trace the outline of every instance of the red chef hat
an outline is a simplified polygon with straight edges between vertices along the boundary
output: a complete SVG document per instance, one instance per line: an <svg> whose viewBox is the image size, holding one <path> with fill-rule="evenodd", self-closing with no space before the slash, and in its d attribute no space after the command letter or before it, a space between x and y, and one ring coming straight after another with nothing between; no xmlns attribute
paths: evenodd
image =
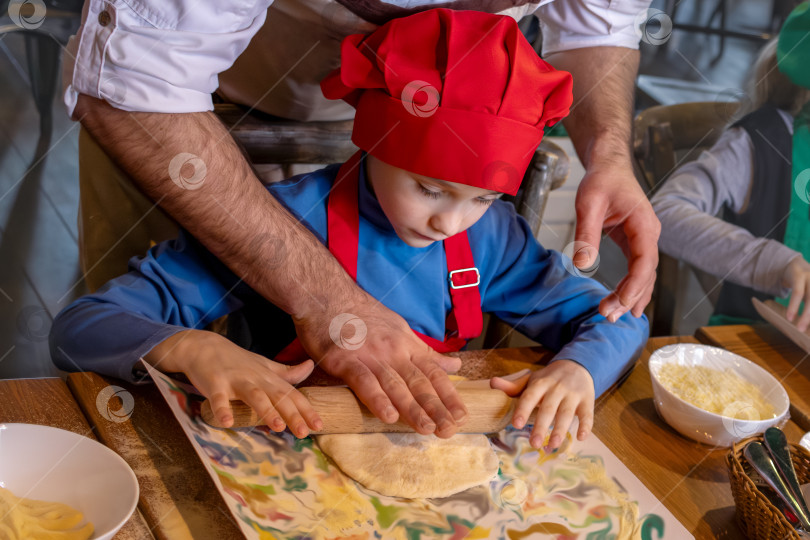
<svg viewBox="0 0 810 540"><path fill-rule="evenodd" d="M341 66L320 83L324 94L328 99L343 99L356 108L352 140L359 147L385 162L414 173L515 195L546 126L553 125L568 114L572 99L572 79L569 73L556 70L540 58L523 36L514 20L509 17L479 12L433 9L388 22L369 35L357 34L346 37L341 45Z"/></svg>

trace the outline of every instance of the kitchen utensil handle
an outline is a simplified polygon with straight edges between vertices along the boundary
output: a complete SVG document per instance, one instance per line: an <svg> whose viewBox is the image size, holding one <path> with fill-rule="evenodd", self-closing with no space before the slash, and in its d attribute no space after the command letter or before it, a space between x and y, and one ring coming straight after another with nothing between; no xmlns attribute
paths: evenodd
<svg viewBox="0 0 810 540"><path fill-rule="evenodd" d="M810 530L810 520L807 514L799 504L797 499L789 488L763 445L757 441L753 441L744 448L744 455L750 464L777 493L797 516L803 529Z"/></svg>
<svg viewBox="0 0 810 540"><path fill-rule="evenodd" d="M299 389L309 400L323 421L323 428L313 434L387 432L413 432L412 428L400 420L392 424L387 424L378 419L361 403L350 389L345 387L304 387ZM506 427L511 419L515 404L515 400L499 390L459 384L457 390L468 411L468 419L459 429L459 433L488 433L500 431ZM241 401L231 401L234 420L233 428L261 425L257 415L249 406ZM201 409L203 420L213 427L223 427L214 416L209 401L205 400Z"/></svg>
<svg viewBox="0 0 810 540"><path fill-rule="evenodd" d="M802 493L800 484L794 467L786 437L782 430L776 427L771 427L766 430L764 434L764 445L773 459L777 469L780 472L788 487L796 498L798 503L806 516L810 517L810 511L804 498Z"/></svg>

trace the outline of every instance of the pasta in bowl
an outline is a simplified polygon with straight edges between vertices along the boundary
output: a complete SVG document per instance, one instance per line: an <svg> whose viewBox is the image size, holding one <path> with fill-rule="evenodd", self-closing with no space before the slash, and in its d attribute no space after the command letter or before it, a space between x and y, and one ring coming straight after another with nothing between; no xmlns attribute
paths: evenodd
<svg viewBox="0 0 810 540"><path fill-rule="evenodd" d="M131 516L137 503L139 490L135 475L125 461L114 452L96 441L72 432L40 425L6 423L0 425L0 522L0 538L9 539L31 537L70 540L109 540Z"/></svg>

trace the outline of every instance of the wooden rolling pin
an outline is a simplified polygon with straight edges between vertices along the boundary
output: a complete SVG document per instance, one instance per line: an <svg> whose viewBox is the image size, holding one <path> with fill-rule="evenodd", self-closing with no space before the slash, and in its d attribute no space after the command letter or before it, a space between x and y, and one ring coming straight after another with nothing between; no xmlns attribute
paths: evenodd
<svg viewBox="0 0 810 540"><path fill-rule="evenodd" d="M307 397L323 421L323 429L313 434L388 432L414 432L412 428L400 420L392 424L386 424L374 416L357 398L348 387L304 387L299 389L302 394ZM480 385L460 383L457 387L458 394L468 409L468 419L459 429L459 433L488 433L500 431L506 427L510 421L514 410L515 400L499 390L494 390ZM243 402L238 400L229 402L233 411L234 423L232 427L247 427L261 424L255 412ZM205 400L201 408L201 414L204 421L214 427L223 427L215 418L209 402Z"/></svg>

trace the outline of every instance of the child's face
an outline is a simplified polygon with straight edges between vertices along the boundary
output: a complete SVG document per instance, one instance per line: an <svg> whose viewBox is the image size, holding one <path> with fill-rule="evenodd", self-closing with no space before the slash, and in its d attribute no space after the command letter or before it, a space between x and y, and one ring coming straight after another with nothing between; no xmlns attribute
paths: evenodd
<svg viewBox="0 0 810 540"><path fill-rule="evenodd" d="M425 247L436 241L441 241L467 229L480 219L493 201L502 195L498 192L457 183L440 180L412 173L385 163L369 154L366 161L367 174L376 197L383 211L399 237L411 247Z"/></svg>

